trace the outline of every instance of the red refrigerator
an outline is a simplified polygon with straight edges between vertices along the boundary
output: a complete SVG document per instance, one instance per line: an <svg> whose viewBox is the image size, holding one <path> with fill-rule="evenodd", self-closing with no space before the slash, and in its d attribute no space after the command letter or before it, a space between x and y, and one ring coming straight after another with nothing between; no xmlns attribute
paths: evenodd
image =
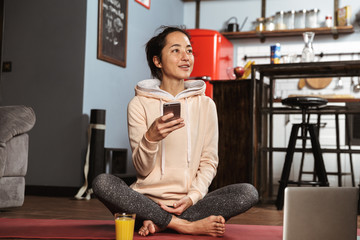
<svg viewBox="0 0 360 240"><path fill-rule="evenodd" d="M233 46L231 42L221 34L218 32L213 30L199 29L188 29L191 36L191 42L193 49L195 61L193 71L191 75L192 78L203 77L209 77L213 80L223 80L230 79L228 72L232 72L234 66L233 59ZM206 80L206 90L205 94L212 98L212 85Z"/></svg>

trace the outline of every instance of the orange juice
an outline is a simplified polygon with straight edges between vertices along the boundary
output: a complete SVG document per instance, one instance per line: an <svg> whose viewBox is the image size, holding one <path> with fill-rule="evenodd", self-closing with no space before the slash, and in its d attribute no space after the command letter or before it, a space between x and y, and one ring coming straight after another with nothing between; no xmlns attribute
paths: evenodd
<svg viewBox="0 0 360 240"><path fill-rule="evenodd" d="M115 224L116 236L116 240L133 240L134 227L135 221L135 214L129 214L124 213L120 214L115 214Z"/></svg>

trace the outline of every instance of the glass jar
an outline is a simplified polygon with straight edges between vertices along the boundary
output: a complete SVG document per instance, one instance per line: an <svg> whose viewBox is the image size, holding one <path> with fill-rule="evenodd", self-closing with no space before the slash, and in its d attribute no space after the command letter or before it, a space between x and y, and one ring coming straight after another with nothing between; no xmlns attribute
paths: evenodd
<svg viewBox="0 0 360 240"><path fill-rule="evenodd" d="M308 11L306 15L306 27L309 28L318 28L319 26L319 21L318 17L319 13L320 10L316 8Z"/></svg>
<svg viewBox="0 0 360 240"><path fill-rule="evenodd" d="M301 28L305 28L306 26L306 16L307 10L305 9L301 9L303 10L296 11L295 16L295 28L297 29Z"/></svg>
<svg viewBox="0 0 360 240"><path fill-rule="evenodd" d="M286 21L285 22L287 29L294 29L295 27L295 10L291 10L287 12L286 11L285 19Z"/></svg>
<svg viewBox="0 0 360 240"><path fill-rule="evenodd" d="M264 23L265 19L262 17L258 18L257 17L255 24L255 30L258 32L264 31Z"/></svg>
<svg viewBox="0 0 360 240"><path fill-rule="evenodd" d="M274 17L272 16L265 19L265 30L267 31L271 31L275 30L275 28Z"/></svg>
<svg viewBox="0 0 360 240"><path fill-rule="evenodd" d="M286 29L286 25L284 19L284 11L280 11L275 14L275 29L278 30L282 30Z"/></svg>

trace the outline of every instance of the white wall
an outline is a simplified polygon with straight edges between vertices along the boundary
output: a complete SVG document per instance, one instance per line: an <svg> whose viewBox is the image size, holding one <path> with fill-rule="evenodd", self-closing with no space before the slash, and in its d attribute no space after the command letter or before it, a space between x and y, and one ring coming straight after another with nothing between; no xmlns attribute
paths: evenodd
<svg viewBox="0 0 360 240"><path fill-rule="evenodd" d="M261 0L242 0L238 1L228 0L220 1L202 1L200 7L200 28L213 29L222 32L226 27L225 23L229 18L233 16L237 17L240 27L246 16L248 19L244 27L243 31L253 30L252 22L261 16ZM355 33L352 34L342 35L336 40L331 36L315 36L314 45L315 54L324 53L356 53L354 54L329 56L321 59L316 59L316 61L347 60L360 60L360 27L355 21L355 15L360 13L360 1L356 0L339 0L340 8L349 4L352 8L352 16L351 21L354 25ZM267 38L264 43L257 39L245 39L231 40L234 46L234 53L235 59L234 66L238 65L242 66L246 63L243 56L268 56L265 58L246 59L248 60L255 60L256 64L270 63L270 45L280 42L282 55L293 53L300 55L304 45L302 36L297 37ZM358 78L341 78L344 85L343 89L335 89L335 84L338 79L334 79L325 89L320 90L316 90L305 87L301 90L297 89L298 79L277 81L275 93L280 96L285 97L291 94L337 94L346 95L350 94L360 99L360 93L356 93L352 91L352 80L357 82ZM333 14L334 10L334 1L322 0L318 1L308 0L299 1L293 0L267 0L266 11L266 16L274 15L275 12L282 10L286 11L290 10L311 9L316 8L320 9L320 19L325 19L324 15ZM274 130L276 134L274 145L282 147L287 145L291 125L295 120L288 116L276 116ZM195 2L186 2L184 10L184 23L190 28L195 27ZM281 172L285 155L284 153L276 153L274 156L274 176L273 183L277 185ZM327 167L334 170L335 162L331 160L334 156L325 155L325 159L329 159ZM349 171L348 154L342 156L344 167ZM354 159L355 169L358 169L360 156L356 155ZM350 177L343 177L346 185L350 184ZM356 184L359 184L359 172L355 170L356 176ZM336 184L334 177L328 177L332 185ZM293 171L293 176L297 176L297 165ZM344 129L344 121L342 121L342 129ZM329 122L334 123L330 118ZM332 137L336 134L333 132Z"/></svg>
<svg viewBox="0 0 360 240"><path fill-rule="evenodd" d="M226 21L232 17L237 17L240 27L247 16L248 18L244 26L243 31L253 30L253 26L252 24L257 18L261 17L261 0L203 0L200 5L200 28L209 29L220 31L226 29ZM266 17L272 16L278 11L282 10L287 11L291 10L312 9L316 8L320 9L319 15L321 20L325 20L326 15L332 15L334 11L334 1L330 0L320 0L316 1L308 0L299 1L293 0L266 0ZM190 28L195 28L195 18L196 6L195 2L184 2L184 24ZM356 0L340 0L339 3L340 7L348 5L352 6L352 22L355 18L355 14L360 11L360 3Z"/></svg>
<svg viewBox="0 0 360 240"><path fill-rule="evenodd" d="M233 17L237 17L240 27L247 16L248 18L244 26L243 31L253 30L253 23L257 18L261 16L261 0L242 0L238 1L230 0L222 0L220 1L202 1L200 5L200 28L209 29L213 29L221 32L225 30L227 20ZM318 1L306 0L301 1L291 0L266 0L266 16L272 16L278 11L282 10L286 11L290 10L311 9L316 8L320 9L319 18L323 21L325 15L331 14L332 15L334 11L334 2L329 0L322 0ZM340 0L339 5L340 7L348 5L352 6L352 12L353 12L351 20L355 27L356 33L348 35L341 35L339 40L335 40L328 36L316 36L315 43L320 42L329 42L338 45L350 41L354 42L359 41L359 26L353 22L355 21L355 14L360 12L360 2L356 0ZM259 39L232 40L235 49L234 56L237 56L237 47L264 46L268 47L273 44L278 42L284 45L298 43L303 41L300 35L299 37L273 38L269 38L262 44ZM184 24L189 28L195 28L195 2L185 2L184 13ZM351 45L347 47L351 50ZM238 64L236 61L234 65Z"/></svg>

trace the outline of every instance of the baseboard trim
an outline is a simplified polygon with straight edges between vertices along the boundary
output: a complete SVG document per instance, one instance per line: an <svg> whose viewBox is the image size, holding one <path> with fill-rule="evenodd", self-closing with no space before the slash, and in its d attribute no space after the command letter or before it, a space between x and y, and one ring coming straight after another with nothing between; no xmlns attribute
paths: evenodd
<svg viewBox="0 0 360 240"><path fill-rule="evenodd" d="M25 195L43 196L56 197L74 197L77 193L81 186L77 187L61 186L51 186L31 185L26 185L25 188ZM128 185L132 184L136 179L135 175L130 177L121 177Z"/></svg>
<svg viewBox="0 0 360 240"><path fill-rule="evenodd" d="M25 195L45 196L62 197L71 197L75 196L79 188L75 187L57 186L42 186L26 185L25 188Z"/></svg>

